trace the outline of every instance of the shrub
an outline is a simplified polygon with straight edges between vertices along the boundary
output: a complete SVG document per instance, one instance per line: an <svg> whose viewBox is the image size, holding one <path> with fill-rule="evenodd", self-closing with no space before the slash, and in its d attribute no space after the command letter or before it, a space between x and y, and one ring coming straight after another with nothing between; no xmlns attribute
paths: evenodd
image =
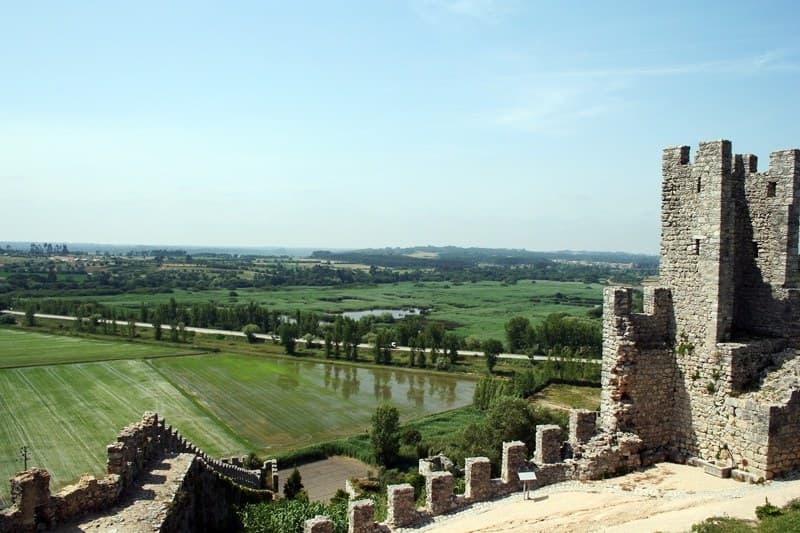
<svg viewBox="0 0 800 533"><path fill-rule="evenodd" d="M284 495L286 499L295 499L301 492L304 488L302 481L302 477L298 469L295 467L285 483L283 489Z"/></svg>
<svg viewBox="0 0 800 533"><path fill-rule="evenodd" d="M772 504L765 497L765 504L761 506L756 507L755 514L761 520L770 517L782 516L783 512L780 508Z"/></svg>
<svg viewBox="0 0 800 533"><path fill-rule="evenodd" d="M312 502L297 500L280 500L276 502L245 506L239 512L239 516L242 522L244 531L252 533L302 533L305 520L321 515L328 516L334 522L334 533L344 533L348 531L347 518L347 500L343 499L329 505L318 502Z"/></svg>

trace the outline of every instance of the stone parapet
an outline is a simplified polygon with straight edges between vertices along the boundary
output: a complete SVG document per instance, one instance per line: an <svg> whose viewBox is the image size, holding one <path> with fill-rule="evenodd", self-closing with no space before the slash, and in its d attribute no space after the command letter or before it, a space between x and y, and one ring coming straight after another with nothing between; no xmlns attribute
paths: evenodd
<svg viewBox="0 0 800 533"><path fill-rule="evenodd" d="M562 458L561 451L563 441L561 428L557 425L536 425L534 458L533 461L538 465L560 462Z"/></svg>
<svg viewBox="0 0 800 533"><path fill-rule="evenodd" d="M387 517L386 524L392 527L402 527L414 523L418 517L413 486L407 484L391 485L387 487Z"/></svg>
<svg viewBox="0 0 800 533"><path fill-rule="evenodd" d="M465 499L472 501L479 501L487 499L492 496L491 471L491 464L489 459L484 457L465 458Z"/></svg>
<svg viewBox="0 0 800 533"><path fill-rule="evenodd" d="M527 461L526 457L527 453L527 449L524 443L520 441L503 442L501 473L501 477L502 483L508 486L511 490L515 490L519 488L520 484L518 476L519 472L525 470Z"/></svg>
<svg viewBox="0 0 800 533"><path fill-rule="evenodd" d="M453 490L454 482L452 473L447 472L434 472L426 476L426 508L432 515L437 515L449 512L453 509L453 501L454 497Z"/></svg>
<svg viewBox="0 0 800 533"><path fill-rule="evenodd" d="M372 500L366 499L349 502L348 508L348 533L371 533L374 529L375 524L374 519L374 504Z"/></svg>
<svg viewBox="0 0 800 533"><path fill-rule="evenodd" d="M597 416L598 412L581 409L572 409L569 414L568 431L569 436L568 440L573 449L584 444L589 441L596 431Z"/></svg>

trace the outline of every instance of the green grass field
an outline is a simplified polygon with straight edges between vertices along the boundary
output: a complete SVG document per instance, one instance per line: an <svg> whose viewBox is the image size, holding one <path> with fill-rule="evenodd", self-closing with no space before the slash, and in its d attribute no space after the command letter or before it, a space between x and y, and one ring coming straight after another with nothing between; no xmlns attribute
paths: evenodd
<svg viewBox="0 0 800 533"><path fill-rule="evenodd" d="M186 348L109 341L91 340L83 338L35 333L9 328L0 328L0 368L97 361L165 356L188 352Z"/></svg>
<svg viewBox="0 0 800 533"><path fill-rule="evenodd" d="M260 453L271 454L367 430L376 407L383 402L390 402L398 408L404 421L470 404L476 381L453 375L433 374L396 369L370 368L268 359L228 354L161 359L151 363L156 369L188 393L219 419L223 420L249 443L252 449Z"/></svg>
<svg viewBox="0 0 800 533"><path fill-rule="evenodd" d="M264 455L366 430L377 404L387 400L398 406L405 420L469 404L476 382L463 377L385 368L365 368L227 354L168 357L169 352L158 352L153 346L124 343L107 343L82 338L54 336L5 328L0 330L0 362L42 365L0 369L0 480L6 480L23 467L18 451L24 444L31 450L31 464L51 471L53 491L85 474L104 475L106 445L113 442L120 428L139 419L144 411L156 411L205 451L215 456L256 452ZM106 359L125 356L127 360L56 364L79 356ZM10 503L7 482L0 484L0 506Z"/></svg>
<svg viewBox="0 0 800 533"><path fill-rule="evenodd" d="M178 290L170 294L141 295L131 294L91 298L95 300L136 310L143 303L164 303L173 298L182 303L213 301L221 303L244 303L252 301L282 311L300 310L333 313L381 308L406 308L417 307L431 309L430 318L450 322L461 335L474 335L482 339L492 337L504 339L504 323L514 316L524 316L536 322L552 312L565 312L582 316L593 305L602 305L602 285L568 282L524 280L512 285L489 281L461 284L442 282L430 282L415 284L410 282L364 287L306 287L284 288L273 290L237 289L237 297L231 298L228 291L223 289L198 292Z"/></svg>
<svg viewBox="0 0 800 533"><path fill-rule="evenodd" d="M105 446L114 441L119 430L130 423L138 421L145 410L157 411L191 440L212 454L248 451L242 441L211 418L194 402L185 396L144 361L138 360L117 361L9 369L0 370L0 462L0 505L9 504L9 488L6 482L16 471L23 470L18 448L27 444L31 453L31 465L46 468L52 475L51 487L55 489L76 480L84 471L99 476L105 471Z"/></svg>

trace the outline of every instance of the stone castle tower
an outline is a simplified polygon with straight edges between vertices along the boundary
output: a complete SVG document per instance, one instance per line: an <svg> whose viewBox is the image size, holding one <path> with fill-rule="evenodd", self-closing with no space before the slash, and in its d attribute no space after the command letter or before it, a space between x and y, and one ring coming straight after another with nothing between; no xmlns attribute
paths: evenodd
<svg viewBox="0 0 800 533"><path fill-rule="evenodd" d="M729 461L734 468L768 479L800 465L800 306L798 242L800 226L800 149L772 152L768 172L758 172L756 156L732 154L730 141L702 142L692 164L688 145L663 150L662 234L659 283L644 289L644 313L631 312L631 289L607 288L604 298L604 345L601 426L606 431L638 434L646 451L655 457L698 458L710 461Z"/></svg>

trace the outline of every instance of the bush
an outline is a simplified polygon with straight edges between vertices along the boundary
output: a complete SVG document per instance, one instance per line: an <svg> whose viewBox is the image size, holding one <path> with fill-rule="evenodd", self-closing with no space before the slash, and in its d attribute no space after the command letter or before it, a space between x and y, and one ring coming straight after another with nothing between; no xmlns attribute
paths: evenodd
<svg viewBox="0 0 800 533"><path fill-rule="evenodd" d="M765 497L765 504L761 506L756 507L755 513L758 519L761 520L770 517L782 516L783 512L780 508L772 504Z"/></svg>
<svg viewBox="0 0 800 533"><path fill-rule="evenodd" d="M284 495L286 499L296 499L304 488L301 475L296 467L295 467L285 483L283 489Z"/></svg>
<svg viewBox="0 0 800 533"><path fill-rule="evenodd" d="M698 524L693 525L691 531L694 533L752 533L754 529L750 525L748 521L726 517L711 517Z"/></svg>
<svg viewBox="0 0 800 533"><path fill-rule="evenodd" d="M244 531L252 533L302 533L305 520L313 518L318 515L328 516L334 522L334 533L346 533L348 529L347 520L347 500L342 500L326 505L320 502L311 502L299 500L280 500L276 502L245 506L239 512L239 516L242 522Z"/></svg>

